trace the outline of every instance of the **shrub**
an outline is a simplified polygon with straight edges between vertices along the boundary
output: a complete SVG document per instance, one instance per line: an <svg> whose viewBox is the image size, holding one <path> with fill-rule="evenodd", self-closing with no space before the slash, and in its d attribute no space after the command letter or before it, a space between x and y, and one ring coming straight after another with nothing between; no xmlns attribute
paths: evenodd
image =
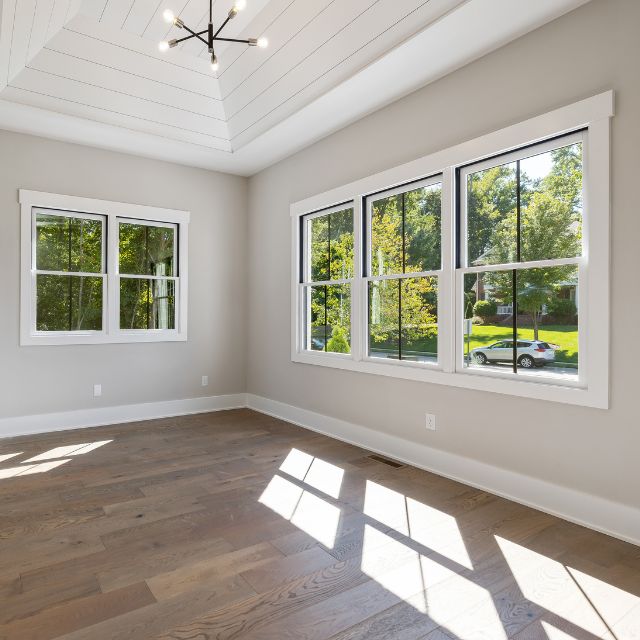
<svg viewBox="0 0 640 640"><path fill-rule="evenodd" d="M474 316L472 319L472 324L475 325L482 325L484 324L484 320L482 317L478 316Z"/></svg>
<svg viewBox="0 0 640 640"><path fill-rule="evenodd" d="M335 326L332 331L332 335L327 344L327 351L337 353L350 353L350 346L347 337L346 330L340 326Z"/></svg>
<svg viewBox="0 0 640 640"><path fill-rule="evenodd" d="M549 314L559 319L572 320L576 317L577 309L575 303L569 299L560 299L556 298L549 302L547 306L547 310Z"/></svg>
<svg viewBox="0 0 640 640"><path fill-rule="evenodd" d="M496 302L489 300L479 300L474 304L473 309L473 315L485 319L497 315L497 306Z"/></svg>

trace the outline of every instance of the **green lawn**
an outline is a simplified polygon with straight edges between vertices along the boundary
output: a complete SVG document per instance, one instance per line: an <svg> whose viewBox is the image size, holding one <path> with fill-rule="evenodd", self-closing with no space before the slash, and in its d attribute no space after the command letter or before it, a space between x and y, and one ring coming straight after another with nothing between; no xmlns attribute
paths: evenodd
<svg viewBox="0 0 640 640"><path fill-rule="evenodd" d="M559 345L560 349L556 353L556 362L578 363L578 331L575 325L545 325L539 329L538 339L552 344ZM507 326L485 325L473 325L473 329L470 344L471 349L490 344L500 340L512 338L512 328ZM533 339L533 328L519 328L518 335L520 339Z"/></svg>
<svg viewBox="0 0 640 640"><path fill-rule="evenodd" d="M545 325L539 329L539 339L556 345L560 347L556 352L556 364L566 363L578 364L578 331L576 325ZM489 345L500 340L512 338L512 329L508 326L486 325L473 325L473 329L470 344L470 349ZM435 354L437 350L437 336L408 343L403 342L403 352L431 353ZM390 341L377 343L374 348L382 350L397 350L397 343ZM522 339L533 339L533 328L519 328L518 336Z"/></svg>

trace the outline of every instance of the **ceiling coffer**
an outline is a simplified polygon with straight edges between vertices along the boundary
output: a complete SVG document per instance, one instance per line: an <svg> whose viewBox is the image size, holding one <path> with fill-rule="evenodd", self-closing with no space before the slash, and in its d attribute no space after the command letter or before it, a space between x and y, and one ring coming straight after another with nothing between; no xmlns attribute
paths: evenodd
<svg viewBox="0 0 640 640"><path fill-rule="evenodd" d="M214 48L214 42L224 42L237 43L264 48L268 47L268 41L265 37L241 39L221 37L221 33L228 23L232 19L242 10L246 7L246 0L237 0L222 23L214 33L213 24L213 0L209 0L209 21L207 29L197 32L188 27L181 18L175 15L172 10L166 9L163 14L165 21L187 31L190 35L180 38L159 42L159 49L163 52L195 37L206 45L211 56L211 67L214 72L218 71L219 65Z"/></svg>

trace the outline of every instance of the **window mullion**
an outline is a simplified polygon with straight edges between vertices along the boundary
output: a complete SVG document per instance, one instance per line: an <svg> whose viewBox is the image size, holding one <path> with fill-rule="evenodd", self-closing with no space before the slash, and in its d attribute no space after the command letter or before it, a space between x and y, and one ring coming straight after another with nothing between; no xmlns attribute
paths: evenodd
<svg viewBox="0 0 640 640"><path fill-rule="evenodd" d="M118 221L116 215L107 215L107 262L106 266L107 278L107 285L106 308L105 313L106 319L105 323L107 334L111 335L115 335L119 333L119 267L118 263L119 259L119 238Z"/></svg>

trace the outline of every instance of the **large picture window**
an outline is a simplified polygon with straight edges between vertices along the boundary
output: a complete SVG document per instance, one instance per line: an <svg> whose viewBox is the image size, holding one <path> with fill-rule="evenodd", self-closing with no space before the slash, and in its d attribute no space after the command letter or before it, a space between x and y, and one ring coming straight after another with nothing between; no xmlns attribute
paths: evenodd
<svg viewBox="0 0 640 640"><path fill-rule="evenodd" d="M419 159L291 205L293 237L292 361L367 373L598 407L608 407L609 255L609 118L614 114L611 91Z"/></svg>
<svg viewBox="0 0 640 640"><path fill-rule="evenodd" d="M21 344L65 344L186 339L186 257L188 213L184 212L28 191L21 191L22 217L22 267Z"/></svg>

